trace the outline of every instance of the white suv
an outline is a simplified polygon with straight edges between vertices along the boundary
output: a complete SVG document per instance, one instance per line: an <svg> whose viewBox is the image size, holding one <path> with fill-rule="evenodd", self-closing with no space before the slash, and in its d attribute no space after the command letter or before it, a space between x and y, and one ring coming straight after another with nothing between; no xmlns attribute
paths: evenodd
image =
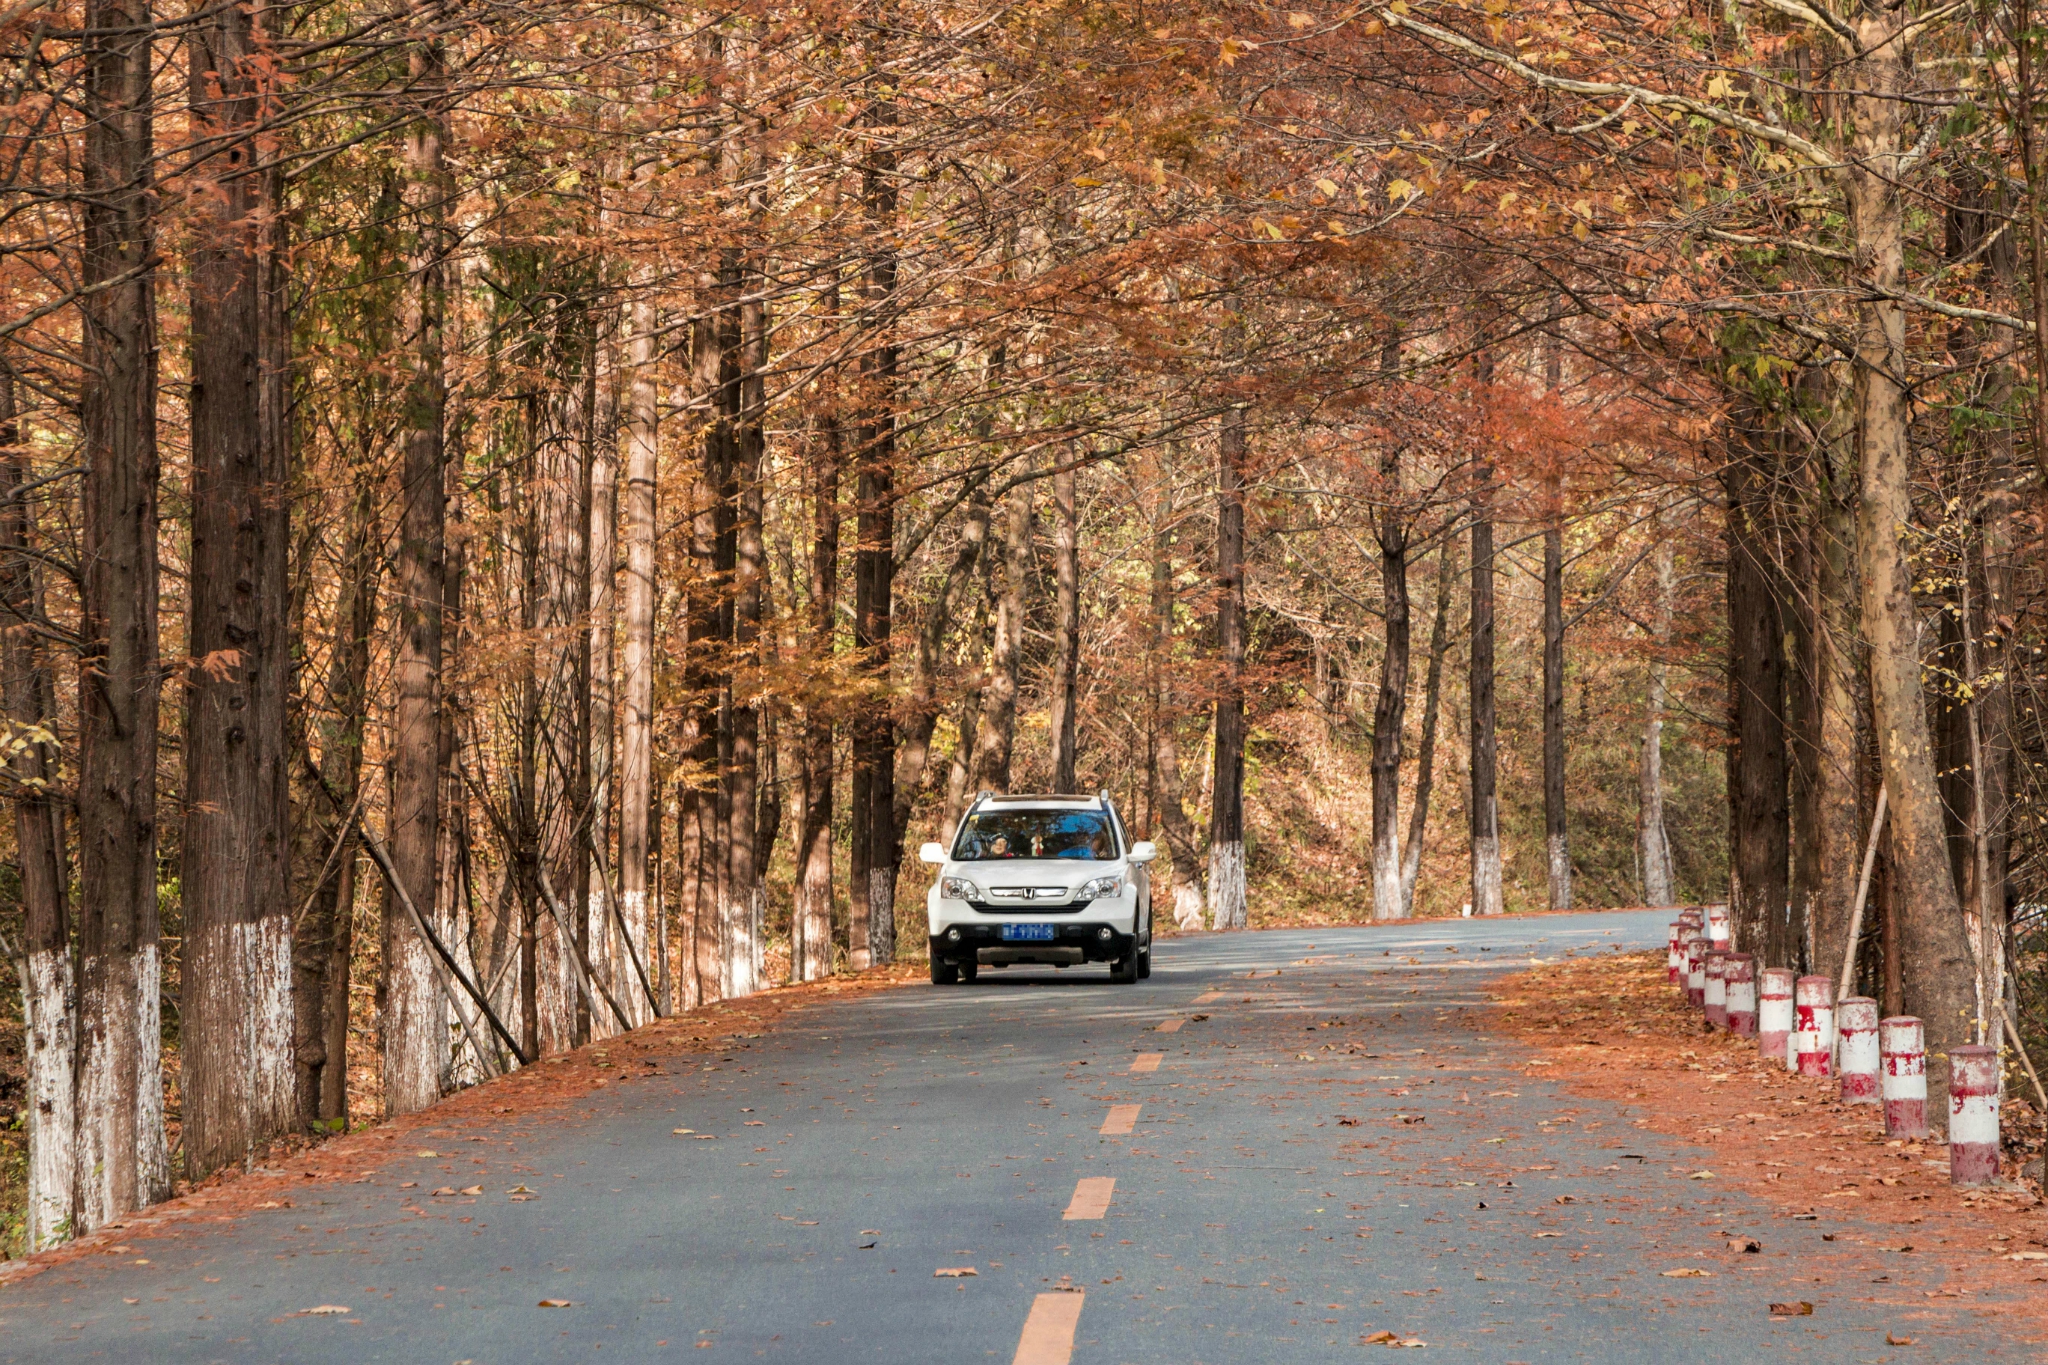
<svg viewBox="0 0 2048 1365"><path fill-rule="evenodd" d="M936 842L922 845L921 860L938 868L938 876L927 897L932 983L943 984L974 980L981 965L1110 963L1112 981L1129 985L1149 975L1152 940L1151 897L1147 866L1157 855L1152 842L1130 843L1109 796L995 795L983 792L963 816L950 850Z"/></svg>

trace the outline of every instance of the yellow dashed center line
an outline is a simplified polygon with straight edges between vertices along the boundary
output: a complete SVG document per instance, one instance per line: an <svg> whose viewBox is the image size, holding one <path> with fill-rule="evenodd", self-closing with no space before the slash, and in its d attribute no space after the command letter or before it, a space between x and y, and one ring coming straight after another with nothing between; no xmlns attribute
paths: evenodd
<svg viewBox="0 0 2048 1365"><path fill-rule="evenodd" d="M1085 1297L1084 1293L1056 1291L1037 1294L1024 1326L1012 1365L1069 1365L1079 1317Z"/></svg>
<svg viewBox="0 0 2048 1365"><path fill-rule="evenodd" d="M1063 1215L1063 1220L1101 1220L1110 1205L1116 1181L1114 1177L1091 1177L1080 1179L1069 1205Z"/></svg>
<svg viewBox="0 0 2048 1365"><path fill-rule="evenodd" d="M1137 1104L1112 1106L1099 1130L1102 1135L1126 1135L1131 1133L1142 1107Z"/></svg>

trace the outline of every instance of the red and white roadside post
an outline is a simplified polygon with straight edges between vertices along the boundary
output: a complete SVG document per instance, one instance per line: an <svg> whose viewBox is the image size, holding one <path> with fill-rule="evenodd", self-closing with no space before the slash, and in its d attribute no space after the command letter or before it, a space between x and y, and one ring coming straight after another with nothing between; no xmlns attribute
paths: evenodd
<svg viewBox="0 0 2048 1365"><path fill-rule="evenodd" d="M1924 1036L1922 1020L1912 1016L1897 1016L1882 1020L1879 1026L1880 1052L1880 1089L1887 1138L1922 1139L1928 1137Z"/></svg>
<svg viewBox="0 0 2048 1365"><path fill-rule="evenodd" d="M1756 1034L1758 1023L1754 955L1746 953L1731 953L1726 955L1723 970L1725 997L1726 1027L1735 1036L1749 1037Z"/></svg>
<svg viewBox="0 0 2048 1365"><path fill-rule="evenodd" d="M1950 1179L1954 1186L1974 1186L1995 1183L1999 1174L1999 1050L1988 1046L1965 1045L1950 1048L1949 1119Z"/></svg>
<svg viewBox="0 0 2048 1365"><path fill-rule="evenodd" d="M1725 1030L1727 1023L1725 984L1725 969L1728 953L1724 947L1716 946L1708 948L1704 966L1704 985L1702 1003L1708 1026L1715 1031Z"/></svg>
<svg viewBox="0 0 2048 1365"><path fill-rule="evenodd" d="M1689 931L1682 920L1674 920L1668 925L1667 948L1667 980L1674 985L1683 986L1682 973L1684 958L1681 942L1681 936Z"/></svg>
<svg viewBox="0 0 2048 1365"><path fill-rule="evenodd" d="M1673 943L1674 973L1672 979L1681 994L1689 994L1689 944L1691 939L1701 933L1701 921L1696 911L1688 910L1681 913L1676 924Z"/></svg>
<svg viewBox="0 0 2048 1365"><path fill-rule="evenodd" d="M1757 1034L1761 1056L1787 1064L1787 1069L1797 1069L1788 1046L1794 1023L1794 993L1796 972L1787 968L1767 968L1762 971L1758 988Z"/></svg>
<svg viewBox="0 0 2048 1365"><path fill-rule="evenodd" d="M1836 1004L1836 1024L1839 1040L1837 1067L1840 1079L1840 1100L1852 1104L1879 1104L1881 1061L1879 1031L1879 1010L1876 1000L1852 995L1844 998Z"/></svg>
<svg viewBox="0 0 2048 1365"><path fill-rule="evenodd" d="M1725 948L1730 946L1732 935L1730 908L1726 903L1706 906L1705 920L1707 936L1715 946Z"/></svg>
<svg viewBox="0 0 2048 1365"><path fill-rule="evenodd" d="M1825 1078L1831 1074L1833 1033L1832 982L1824 976L1802 976L1796 980L1794 994L1794 1026L1789 1045L1794 1061L1792 1068L1802 1075Z"/></svg>
<svg viewBox="0 0 2048 1365"><path fill-rule="evenodd" d="M1705 977L1705 956L1710 944L1705 936L1696 932L1686 941L1687 996L1689 1004L1696 1008L1704 1004Z"/></svg>

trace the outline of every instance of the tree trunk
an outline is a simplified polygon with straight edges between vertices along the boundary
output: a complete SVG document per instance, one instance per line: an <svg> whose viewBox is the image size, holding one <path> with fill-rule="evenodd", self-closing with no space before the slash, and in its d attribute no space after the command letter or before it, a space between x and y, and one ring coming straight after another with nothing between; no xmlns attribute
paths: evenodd
<svg viewBox="0 0 2048 1365"><path fill-rule="evenodd" d="M408 133L406 199L414 235L405 300L406 351L410 364L404 411L400 539L397 556L397 645L387 841L394 874L416 906L432 907L438 886L442 611L444 595L444 429L446 394L443 347L447 295L444 214L448 190L443 165L444 118L431 98L444 82L439 47L422 43L412 51L413 80L428 95ZM444 1002L436 989L427 946L395 897L386 892L382 917L383 1106L387 1116L415 1112L438 1100L448 1050Z"/></svg>
<svg viewBox="0 0 2048 1365"><path fill-rule="evenodd" d="M518 771L513 855L520 907L519 991L522 1052L533 1062L541 1056L541 1028L538 867L541 817L538 807L541 706L541 684L537 635L539 534L533 493L521 494L521 481L514 481L510 521L518 528L517 559L520 573L518 597L522 661L519 679ZM528 399L528 429L532 428L533 399ZM527 444L530 459L533 444L529 436Z"/></svg>
<svg viewBox="0 0 2048 1365"><path fill-rule="evenodd" d="M1079 641L1079 563L1075 455L1070 447L1064 466L1053 475L1053 501L1055 513L1055 577L1056 585L1055 660L1049 725L1052 741L1052 792L1064 794L1077 792L1077 701Z"/></svg>
<svg viewBox="0 0 2048 1365"><path fill-rule="evenodd" d="M895 775L895 801L892 817L893 838L898 847L906 836L916 800L922 789L929 764L930 745L942 704L938 694L938 676L947 633L959 615L968 592L973 585L987 534L991 510L984 491L977 490L966 502L960 543L928 608L918 638L908 698L907 721L901 735Z"/></svg>
<svg viewBox="0 0 2048 1365"><path fill-rule="evenodd" d="M861 365L862 407L855 443L859 453L857 540L855 559L855 645L869 680L853 738L853 918L859 944L849 956L855 969L893 962L895 950L895 890L900 854L894 823L895 730L889 697L894 569L897 347L892 331L898 264L894 249L884 244L871 251L866 261L865 302L876 336ZM864 173L863 198L873 240L885 244L892 239L898 199L894 153L885 146L876 151ZM893 103L878 104L872 117L879 126L892 126L897 116Z"/></svg>
<svg viewBox="0 0 2048 1365"><path fill-rule="evenodd" d="M187 1177L197 1180L233 1162L247 1163L295 1121L286 699L291 649L288 627L289 464L286 404L288 345L276 170L253 170L262 157L255 131L272 113L266 9L225 6L212 11L188 42L190 115L195 133L219 148L197 168L209 191L198 196L191 274L191 513L186 650L198 663L187 672L184 748L186 814L182 837L181 1140Z"/></svg>
<svg viewBox="0 0 2048 1365"><path fill-rule="evenodd" d="M1930 1105L1945 1113L1949 1047L1969 1041L1974 1003L1973 969L1948 861L1921 672L1912 572L1903 544L1912 523L1910 413L1900 377L1907 372L1904 310L1894 297L1902 281L1904 203L1897 183L1906 56L1894 30L1903 19L1868 17L1855 21L1863 56L1850 66L1858 87L1854 100L1855 146L1848 173L1849 207L1857 258L1850 275L1860 294L1856 374L1857 426L1862 459L1859 507L1859 559L1863 633L1869 645L1875 729L1890 807L1889 844L1898 901L1907 1008L1926 1022Z"/></svg>
<svg viewBox="0 0 2048 1365"><path fill-rule="evenodd" d="M648 879L654 821L654 698L658 441L657 313L644 281L627 308L627 393L623 427L625 498L622 527L625 568L621 622L619 810L619 907L629 950L639 954L643 964L652 960Z"/></svg>
<svg viewBox="0 0 2048 1365"><path fill-rule="evenodd" d="M318 780L312 786L314 849L333 869L312 892L310 907L299 927L296 971L299 1114L303 1126L346 1118L348 1015L357 847L348 822L359 790L378 584L383 555L376 523L377 481L368 469L358 471L344 542L327 677L328 720L322 725Z"/></svg>
<svg viewBox="0 0 2048 1365"><path fill-rule="evenodd" d="M814 692L806 707L802 762L804 807L797 852L799 886L792 974L799 981L817 980L831 974L834 965L833 910L834 725L830 703ZM811 596L808 626L809 647L822 673L833 652L837 610L840 525L840 431L836 415L829 410L819 419L813 450ZM837 311L834 297L828 315Z"/></svg>
<svg viewBox="0 0 2048 1365"><path fill-rule="evenodd" d="M1826 874L1817 856L1822 846L1818 824L1825 818L1824 805L1837 797L1823 778L1821 766L1823 672L1817 593L1799 587L1819 581L1810 471L1803 469L1788 481L1799 489L1791 499L1782 540L1787 561L1782 612L1789 644L1786 666L1785 730L1789 812L1788 935L1796 954L1792 965L1802 968L1814 958L1813 926Z"/></svg>
<svg viewBox="0 0 2048 1365"><path fill-rule="evenodd" d="M1666 650L1668 646L1676 587L1675 562L1669 539L1661 540L1655 552L1656 595L1652 609L1643 733L1638 768L1639 805L1638 848L1646 905L1667 906L1675 904L1674 873L1664 815L1662 771L1662 737L1668 693Z"/></svg>
<svg viewBox="0 0 2048 1365"><path fill-rule="evenodd" d="M1770 963L1797 963L1799 946L1786 913L1790 840L1785 722L1786 668L1780 567L1773 561L1768 496L1774 473L1769 434L1759 430L1763 415L1749 408L1738 420L1723 476L1727 524L1728 700L1731 743L1727 751L1730 867L1729 901L1734 944Z"/></svg>
<svg viewBox="0 0 2048 1365"><path fill-rule="evenodd" d="M725 935L723 942L724 994L731 998L753 994L762 987L762 889L757 869L760 715L758 703L767 566L763 533L762 463L765 450L765 372L768 348L765 307L759 297L763 280L756 263L742 263L737 276L745 300L740 307L740 370L734 471L735 507L730 716L731 760L725 777L730 804Z"/></svg>
<svg viewBox="0 0 2048 1365"><path fill-rule="evenodd" d="M1455 543L1447 536L1438 551L1438 573L1417 758L1417 774L1406 845L1403 852L1400 879L1401 918L1411 917L1424 846L1432 788L1443 669L1450 638L1450 605L1456 573Z"/></svg>
<svg viewBox="0 0 2048 1365"><path fill-rule="evenodd" d="M1243 817L1244 748L1245 733L1243 671L1245 657L1244 510L1246 447L1246 410L1233 406L1223 413L1219 438L1216 559L1217 631L1221 668L1215 714L1215 736L1208 890L1211 929L1220 930L1247 928L1248 916Z"/></svg>
<svg viewBox="0 0 2048 1365"><path fill-rule="evenodd" d="M86 40L81 424L84 477L80 552L84 567L79 686L79 1033L74 1236L167 1196L170 1181L163 1126L156 805L159 694L157 516L159 469L156 432L157 371L152 75L154 20L146 0L89 0L84 13Z"/></svg>
<svg viewBox="0 0 2048 1365"><path fill-rule="evenodd" d="M1839 982L1842 960L1874 804L1874 785L1865 781L1870 734L1864 720L1868 689L1862 677L1858 616L1859 585L1856 564L1856 471L1853 439L1837 428L1815 449L1816 482L1812 556L1815 563L1816 603L1812 647L1818 721L1816 779L1822 788L1813 829L1818 886L1814 903L1809 909L1807 967ZM1867 903L1866 924L1874 926L1883 919L1879 888L1873 885ZM1831 390L1839 401L1839 384Z"/></svg>
<svg viewBox="0 0 2048 1365"><path fill-rule="evenodd" d="M1565 910L1572 906L1572 873L1567 833L1564 679L1563 553L1561 525L1554 518L1543 532L1543 762L1546 850L1550 909Z"/></svg>
<svg viewBox="0 0 2048 1365"><path fill-rule="evenodd" d="M595 339L594 407L591 428L587 538L587 592L588 725L586 783L589 805L585 846L606 850L602 860L591 858L589 877L582 887L586 918L593 926L592 966L636 1026L647 1021L652 1013L610 909L609 881L616 867L611 856L617 698L614 683L617 649L618 602L616 597L619 437L611 359L616 339L607 325ZM644 967L648 962L642 941L633 945Z"/></svg>
<svg viewBox="0 0 2048 1365"><path fill-rule="evenodd" d="M1474 519L1471 530L1470 640L1468 689L1470 710L1469 771L1472 911L1477 915L1498 915L1504 911L1496 787L1495 618L1493 527L1490 517L1491 466L1482 461L1475 469Z"/></svg>
<svg viewBox="0 0 2048 1365"><path fill-rule="evenodd" d="M1010 491L1003 526L1001 583L990 655L989 676L982 690L982 707L974 766L977 788L1000 793L1009 791L1026 597L1030 565L1032 506L1028 484Z"/></svg>
<svg viewBox="0 0 2048 1365"><path fill-rule="evenodd" d="M1375 920L1392 920L1403 916L1399 810L1402 753L1410 664L1410 605L1408 575L1408 532L1392 502L1397 496L1397 469L1391 450L1380 469L1390 505L1381 510L1377 534L1383 606L1383 650L1375 712L1371 762L1373 906Z"/></svg>
<svg viewBox="0 0 2048 1365"><path fill-rule="evenodd" d="M13 373L0 361L0 613L0 697L15 747L7 762L18 794L13 802L20 896L25 922L21 961L26 1084L23 1103L29 1143L23 1237L30 1252L52 1245L68 1234L74 1195L75 1090L78 1046L77 987L70 941L62 808L49 789L58 776L58 747L49 734L55 720L54 682L37 633L45 618L40 566L30 555L30 516L23 489L29 478L28 450L17 424Z"/></svg>
<svg viewBox="0 0 2048 1365"><path fill-rule="evenodd" d="M732 425L726 410L726 369L721 320L724 311L721 284L715 272L705 272L698 283L700 317L693 328L693 392L706 411L691 511L689 551L692 570L687 602L682 684L687 706L684 722L684 795L681 803L683 884L681 889L685 960L683 976L684 1009L695 1008L720 998L720 896L727 859L716 794L720 786L718 704L723 646L722 622L725 584L720 565L721 503L731 461Z"/></svg>
<svg viewBox="0 0 2048 1365"><path fill-rule="evenodd" d="M1183 804L1183 782L1177 744L1177 711L1174 695L1175 593L1171 522L1173 513L1171 483L1163 476L1153 517L1151 598L1152 628L1155 791L1158 816L1172 858L1173 922L1182 932L1202 928L1206 891L1205 864Z"/></svg>

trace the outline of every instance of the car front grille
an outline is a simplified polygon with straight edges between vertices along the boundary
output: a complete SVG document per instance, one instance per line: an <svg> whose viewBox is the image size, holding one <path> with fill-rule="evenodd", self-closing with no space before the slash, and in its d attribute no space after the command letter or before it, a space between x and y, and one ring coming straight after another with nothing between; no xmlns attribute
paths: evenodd
<svg viewBox="0 0 2048 1365"><path fill-rule="evenodd" d="M967 903L973 911L983 914L1016 915L1023 916L1052 915L1077 913L1092 905L1093 901L1081 901L1058 904L1001 904L971 900Z"/></svg>

